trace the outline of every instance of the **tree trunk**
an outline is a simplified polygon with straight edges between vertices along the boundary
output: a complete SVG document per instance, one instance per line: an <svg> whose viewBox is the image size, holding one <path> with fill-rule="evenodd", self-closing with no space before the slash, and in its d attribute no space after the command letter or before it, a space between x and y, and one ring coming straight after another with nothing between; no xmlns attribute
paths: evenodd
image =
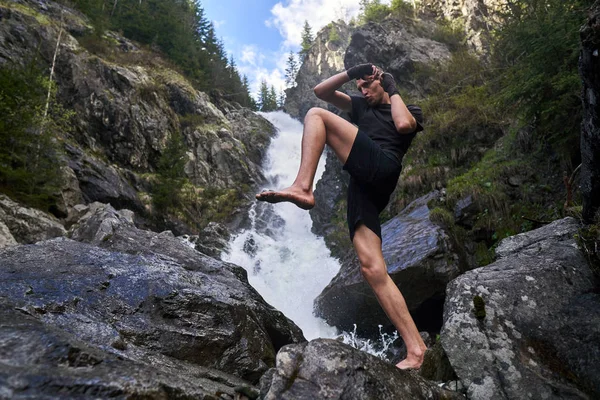
<svg viewBox="0 0 600 400"><path fill-rule="evenodd" d="M580 31L582 46L579 63L579 68L583 81L583 117L581 133L581 152L582 158L581 181L581 187L583 199L583 218L585 223L600 222L596 217L600 206L600 97L600 1L596 1L590 10L588 23Z"/></svg>

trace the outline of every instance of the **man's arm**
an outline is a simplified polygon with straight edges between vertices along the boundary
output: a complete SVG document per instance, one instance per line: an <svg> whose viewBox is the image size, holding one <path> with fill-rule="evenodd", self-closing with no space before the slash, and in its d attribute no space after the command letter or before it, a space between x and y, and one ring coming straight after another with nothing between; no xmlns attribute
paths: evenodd
<svg viewBox="0 0 600 400"><path fill-rule="evenodd" d="M352 111L352 102L349 95L336 90L344 84L354 79L370 76L376 72L376 67L369 63L365 64L360 64L350 68L346 71L337 74L321 82L314 88L314 92L317 97L333 105L343 111L349 112Z"/></svg>
<svg viewBox="0 0 600 400"><path fill-rule="evenodd" d="M417 122L408 109L398 92L396 86L393 76L388 73L384 73L381 78L381 82L382 86L389 96L391 103L391 112L393 121L397 131L401 134L413 133L417 127Z"/></svg>
<svg viewBox="0 0 600 400"><path fill-rule="evenodd" d="M314 92L317 97L333 105L343 111L350 112L352 109L352 102L350 96L337 90L340 87L344 84L350 81L348 74L344 71L328 78L320 83L314 88Z"/></svg>

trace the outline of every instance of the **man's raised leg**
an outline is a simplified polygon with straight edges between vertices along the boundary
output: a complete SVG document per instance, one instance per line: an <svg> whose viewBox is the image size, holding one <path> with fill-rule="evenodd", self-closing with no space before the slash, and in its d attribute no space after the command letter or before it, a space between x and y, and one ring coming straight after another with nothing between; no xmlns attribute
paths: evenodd
<svg viewBox="0 0 600 400"><path fill-rule="evenodd" d="M382 244L380 238L364 224L360 224L356 229L353 243L361 265L361 272L373 290L380 304L387 315L400 334L405 343L407 350L407 357L396 365L399 369L419 368L423 362L426 347L409 312L405 301L398 288L389 276L382 252Z"/></svg>
<svg viewBox="0 0 600 400"><path fill-rule="evenodd" d="M257 200L273 203L284 202L291 202L303 209L310 209L314 207L313 184L318 162L326 143L332 148L342 163L346 162L358 131L355 126L332 112L319 108L312 108L305 116L301 150L301 162L297 177L291 186L282 190L262 192L256 195Z"/></svg>

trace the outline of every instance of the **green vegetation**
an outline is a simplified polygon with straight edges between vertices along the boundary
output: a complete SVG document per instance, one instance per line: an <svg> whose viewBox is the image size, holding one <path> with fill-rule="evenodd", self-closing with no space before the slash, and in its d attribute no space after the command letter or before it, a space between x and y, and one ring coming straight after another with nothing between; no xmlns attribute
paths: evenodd
<svg viewBox="0 0 600 400"><path fill-rule="evenodd" d="M200 2L196 0L121 0L108 4L103 0L72 0L72 4L89 17L94 29L93 33L80 39L83 45L90 51L102 56L110 52L111 39L104 35L106 30L121 32L125 37L161 51L193 84L196 88L205 91L218 91L223 96L246 107L253 107L254 103L249 92L247 78L240 75L234 59L226 54L223 42L217 38L214 25L207 20ZM135 55L127 54L127 57L135 60Z"/></svg>
<svg viewBox="0 0 600 400"><path fill-rule="evenodd" d="M274 86L268 86L266 81L262 79L260 88L258 102L257 101L259 110L265 112L277 110L278 108L284 106L281 100L281 96L279 99L274 87Z"/></svg>
<svg viewBox="0 0 600 400"><path fill-rule="evenodd" d="M286 87L290 87L294 86L295 81L299 68L300 67L293 51L290 51L286 64L285 76L286 82Z"/></svg>
<svg viewBox="0 0 600 400"><path fill-rule="evenodd" d="M161 156L157 164L158 179L153 188L152 195L152 199L155 211L161 213L165 213L173 209L181 206L181 191L185 181L184 167L186 162L185 154L186 148L181 135L177 133L171 136L168 140L166 147Z"/></svg>
<svg viewBox="0 0 600 400"><path fill-rule="evenodd" d="M390 15L391 15L397 18L413 18L415 11L412 4L403 0L392 0L390 5L382 4L380 0L360 0L361 14L359 17L359 21L363 23L372 22L379 22Z"/></svg>
<svg viewBox="0 0 600 400"><path fill-rule="evenodd" d="M341 44L341 38L338 31L333 23L330 23L328 26L329 33L328 34L328 41L335 44Z"/></svg>
<svg viewBox="0 0 600 400"><path fill-rule="evenodd" d="M503 24L492 32L491 41L492 55L484 61L467 51L462 27L448 23L441 23L434 34L436 40L446 43L453 51L452 58L438 65L415 65L413 76L427 96L417 102L422 106L426 120L426 130L416 138L404 161L405 169L399 186L389 208L389 215L395 215L413 199L434 189L445 187L447 192L445 202L433 205L432 220L444 226L472 266L493 262L495 245L503 238L538 227L552 220L577 213L581 194L574 193L568 208L562 207L569 193L563 182L563 176L570 176L580 162L578 138L580 134L581 106L581 85L577 67L579 43L578 33L592 0L559 1L518 0L502 13ZM449 227L457 203L468 196L472 197L468 220L459 220ZM470 243L468 252L464 243Z"/></svg>
<svg viewBox="0 0 600 400"><path fill-rule="evenodd" d="M157 173L147 177L151 184L151 191L150 196L154 218L159 219L167 216L176 218L199 231L211 221L221 221L227 219L241 203L243 196L250 188L244 184L234 189L211 187L199 187L191 183L185 176L184 168L187 161L186 154L186 147L181 134L174 134L169 139L157 163Z"/></svg>
<svg viewBox="0 0 600 400"><path fill-rule="evenodd" d="M302 35L301 49L299 53L300 60L303 61L307 54L309 50L312 46L314 41L314 38L311 27L305 19Z"/></svg>
<svg viewBox="0 0 600 400"><path fill-rule="evenodd" d="M33 62L26 66L8 65L0 67L0 142L0 192L5 193L12 198L30 206L46 210L52 210L56 203L60 185L62 160L58 142L69 129L70 113L62 109L54 100L54 88L50 87L50 97L47 99L50 81L42 76L42 70Z"/></svg>
<svg viewBox="0 0 600 400"><path fill-rule="evenodd" d="M477 319L482 320L486 317L485 303L484 299L480 296L473 296L474 313Z"/></svg>

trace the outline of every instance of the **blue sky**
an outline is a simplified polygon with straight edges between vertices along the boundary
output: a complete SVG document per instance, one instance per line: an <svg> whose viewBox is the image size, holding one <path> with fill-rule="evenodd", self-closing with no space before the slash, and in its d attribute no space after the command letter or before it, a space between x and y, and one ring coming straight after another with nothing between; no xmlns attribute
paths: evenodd
<svg viewBox="0 0 600 400"><path fill-rule="evenodd" d="M290 50L297 53L300 48L302 27L306 19L311 26L313 34L331 21L342 19L347 22L359 13L359 0L200 0L207 18L215 24L217 36L223 40L228 53L233 55L241 74L245 74L249 78L252 94L256 94L263 78L279 92L285 87L285 75L286 61Z"/></svg>

